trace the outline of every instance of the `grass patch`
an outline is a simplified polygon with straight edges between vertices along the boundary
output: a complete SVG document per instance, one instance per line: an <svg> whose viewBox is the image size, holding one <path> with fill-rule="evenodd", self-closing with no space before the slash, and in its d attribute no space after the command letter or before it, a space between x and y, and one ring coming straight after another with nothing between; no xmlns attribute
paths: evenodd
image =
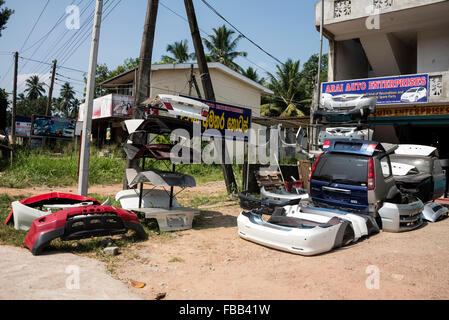
<svg viewBox="0 0 449 320"><path fill-rule="evenodd" d="M28 197L26 196L11 196L7 194L1 194L0 197L0 244L5 245L19 246L21 247L23 246L23 242L26 236L27 232L15 230L13 224L5 225L4 223L11 209L11 203L15 201L21 200Z"/></svg>
<svg viewBox="0 0 449 320"><path fill-rule="evenodd" d="M37 186L42 187L60 187L78 185L78 152L73 152L73 150L67 150L56 155L48 150L33 150L21 149L15 155L13 168L6 165L0 177L0 187L19 188L24 188ZM120 157L120 153L116 151L111 158L99 156L99 150L93 147L91 151L89 169L89 185L107 185L116 184L122 182L124 177L126 162L125 157ZM189 165L176 165L176 171L193 176L198 184L215 181L222 181L223 177L222 170L220 165L193 164ZM146 165L146 169L171 170L171 166L167 166L165 162L147 160ZM238 184L241 184L241 165L233 165L235 176Z"/></svg>
<svg viewBox="0 0 449 320"><path fill-rule="evenodd" d="M191 207L193 208L197 208L201 206L210 205L216 204L222 202L229 200L229 196L227 193L223 193L215 196L208 195L204 196L198 196L193 198L193 199L181 201L183 206Z"/></svg>

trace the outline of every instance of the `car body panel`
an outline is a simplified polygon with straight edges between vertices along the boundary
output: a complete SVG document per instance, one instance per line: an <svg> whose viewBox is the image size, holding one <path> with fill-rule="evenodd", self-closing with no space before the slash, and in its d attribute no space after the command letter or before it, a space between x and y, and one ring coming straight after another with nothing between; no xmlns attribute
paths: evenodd
<svg viewBox="0 0 449 320"><path fill-rule="evenodd" d="M374 130L368 129L358 130L357 127L347 128L349 127L336 127L332 128L327 128L319 133L318 143L323 146L324 141L337 138L344 138L362 140L369 140L373 137Z"/></svg>
<svg viewBox="0 0 449 320"><path fill-rule="evenodd" d="M422 216L422 212L424 208L424 205L421 200L415 199L403 204L399 204L387 202L384 202L382 206L378 211L382 221L382 230L389 232L403 232L412 230L420 227L423 223Z"/></svg>
<svg viewBox="0 0 449 320"><path fill-rule="evenodd" d="M424 204L423 217L426 221L432 222L436 222L444 217L447 217L449 213L449 209L446 207L438 203L432 202L431 202Z"/></svg>
<svg viewBox="0 0 449 320"><path fill-rule="evenodd" d="M42 207L48 205L62 205L66 204L75 206L80 204L91 205L102 205L98 200L74 194L62 193L57 192L53 192L27 198L18 202L23 205L29 208L35 208ZM28 230L31 225L32 221L28 221L29 217L24 217L24 220L18 218L21 222L16 223L20 230ZM19 212L15 213L14 208L10 212L5 222L6 225L11 222L15 221L14 222L16 225L15 215L20 214ZM24 210L31 214L31 216L36 215L36 218L43 215L41 213L31 210L31 211L21 206L16 205L16 207ZM26 226L21 224L26 223ZM29 214L24 214L26 216Z"/></svg>
<svg viewBox="0 0 449 320"><path fill-rule="evenodd" d="M249 212L242 212L237 219L239 237L269 247L297 254L308 256L320 254L342 246L352 241L354 233L348 221L343 220L339 220L338 223L332 225L324 223L310 223L304 220L292 218L302 224L297 227L290 227L264 221L260 214L256 214ZM328 222L336 217L327 219Z"/></svg>
<svg viewBox="0 0 449 320"><path fill-rule="evenodd" d="M39 255L46 246L53 240L57 238L64 240L76 240L94 237L121 234L125 233L129 230L134 230L139 238L143 239L147 239L147 235L140 224L136 215L132 212L119 208L108 206L89 206L68 209L59 211L34 220L30 229L24 241L24 246L30 250L33 255Z"/></svg>
<svg viewBox="0 0 449 320"><path fill-rule="evenodd" d="M153 98L148 99L142 104L153 105L158 104L158 110L160 115L166 114L170 116L181 117L186 117L197 120L206 121L209 110L209 106L199 101L183 97L172 95L164 94L160 94Z"/></svg>
<svg viewBox="0 0 449 320"><path fill-rule="evenodd" d="M399 185L407 187L410 191L424 202L432 201L440 197L444 194L446 187L446 176L442 168L438 157L432 155L436 154L436 149L432 147L426 149L422 148L416 152L418 154L409 154L417 149L412 146L412 148L407 147L405 153L403 148L401 148L398 154L397 149L391 157L392 161L406 165L410 165L415 167L416 171L405 174L398 172L396 173L395 178ZM417 146L421 148L426 146Z"/></svg>
<svg viewBox="0 0 449 320"><path fill-rule="evenodd" d="M302 194L298 194L290 193L286 191L283 189L278 189L271 191L266 190L264 186L263 185L260 189L260 194L262 199L276 200L279 201L300 200L304 200L309 198L307 197L309 197L307 193Z"/></svg>
<svg viewBox="0 0 449 320"><path fill-rule="evenodd" d="M349 116L352 120L356 119L367 118L370 114L374 114L376 111L376 107L377 99L373 97L362 95L364 94L345 94L333 96L325 93L322 95L321 106L314 114L315 118L342 116Z"/></svg>

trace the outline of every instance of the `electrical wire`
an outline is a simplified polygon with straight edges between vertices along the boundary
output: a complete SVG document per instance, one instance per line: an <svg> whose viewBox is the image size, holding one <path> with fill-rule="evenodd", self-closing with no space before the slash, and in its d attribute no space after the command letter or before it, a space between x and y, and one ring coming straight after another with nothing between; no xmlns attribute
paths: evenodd
<svg viewBox="0 0 449 320"><path fill-rule="evenodd" d="M43 8L41 12L28 35L25 40L20 50L18 51L21 52L23 50L30 37L34 31L41 18L49 4L50 0L47 0L47 1Z"/></svg>
<svg viewBox="0 0 449 320"><path fill-rule="evenodd" d="M189 23L187 19L160 1L160 5L178 17L183 20L188 24ZM246 57L240 57L246 60L251 64L260 69L268 73L270 73L269 71L257 64L252 61ZM199 27L199 31L204 35L202 36L207 36L209 33L203 29Z"/></svg>
<svg viewBox="0 0 449 320"><path fill-rule="evenodd" d="M224 17L212 6L205 0L201 0L204 4L218 16L227 23L235 30L244 38L254 45L263 52L273 59L279 63L279 64L284 65L279 59L275 57L270 53L268 52L255 42L249 38L244 34L230 22Z"/></svg>

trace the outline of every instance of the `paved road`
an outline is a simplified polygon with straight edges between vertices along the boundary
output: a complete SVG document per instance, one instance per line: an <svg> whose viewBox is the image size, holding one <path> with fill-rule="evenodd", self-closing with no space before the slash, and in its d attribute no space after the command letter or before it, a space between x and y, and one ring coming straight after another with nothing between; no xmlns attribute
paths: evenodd
<svg viewBox="0 0 449 320"><path fill-rule="evenodd" d="M32 300L36 299L47 300L125 300L142 299L129 291L126 285L108 275L103 264L95 260L66 253L62 253L39 256L33 256L28 250L9 246L0 246L0 300L10 299L17 300Z"/></svg>

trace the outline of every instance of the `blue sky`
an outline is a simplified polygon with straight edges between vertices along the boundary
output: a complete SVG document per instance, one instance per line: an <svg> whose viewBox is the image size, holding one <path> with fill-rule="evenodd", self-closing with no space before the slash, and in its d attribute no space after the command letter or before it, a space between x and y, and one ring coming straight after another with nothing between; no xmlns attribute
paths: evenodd
<svg viewBox="0 0 449 320"><path fill-rule="evenodd" d="M10 19L0 38L0 87L10 92L12 87L12 56L9 52L22 50L21 56L50 63L56 57L64 66L87 71L90 51L90 38L92 23L79 31L66 29L65 16L44 41L38 42L56 23L65 13L66 7L74 3L79 5L80 11L85 10L81 17L81 27L86 23L87 17L94 12L95 0L51 0L29 39L25 41L48 0L6 0L6 6L16 11ZM319 34L314 27L314 8L315 0L207 0L213 7L251 39L282 62L289 58L304 62L314 53L319 52ZM98 62L107 64L111 70L123 62L128 57L139 57L147 0L105 0ZM194 52L188 24L178 16L169 11L167 7L186 18L184 0L160 0L153 54L153 61L158 61L165 52L168 43L188 39L191 52ZM240 58L236 61L243 67L253 66L261 76L265 76L265 70L274 72L277 62L245 39L241 39L238 50L249 52L247 59ZM226 23L218 17L199 0L194 1L199 27L207 33L212 33L212 29ZM24 88L23 81L31 74L40 74L43 81L49 81L50 66L20 59L19 64L19 94ZM82 98L83 84L78 81L83 79L83 74L65 69L58 69L60 83L67 79L74 86L78 97ZM87 40L75 51L76 46L63 48L64 43L71 37L77 37L81 40L83 34L88 34ZM56 97L59 93L59 86L56 86ZM327 53L327 40L323 51ZM34 47L28 48L36 43Z"/></svg>

